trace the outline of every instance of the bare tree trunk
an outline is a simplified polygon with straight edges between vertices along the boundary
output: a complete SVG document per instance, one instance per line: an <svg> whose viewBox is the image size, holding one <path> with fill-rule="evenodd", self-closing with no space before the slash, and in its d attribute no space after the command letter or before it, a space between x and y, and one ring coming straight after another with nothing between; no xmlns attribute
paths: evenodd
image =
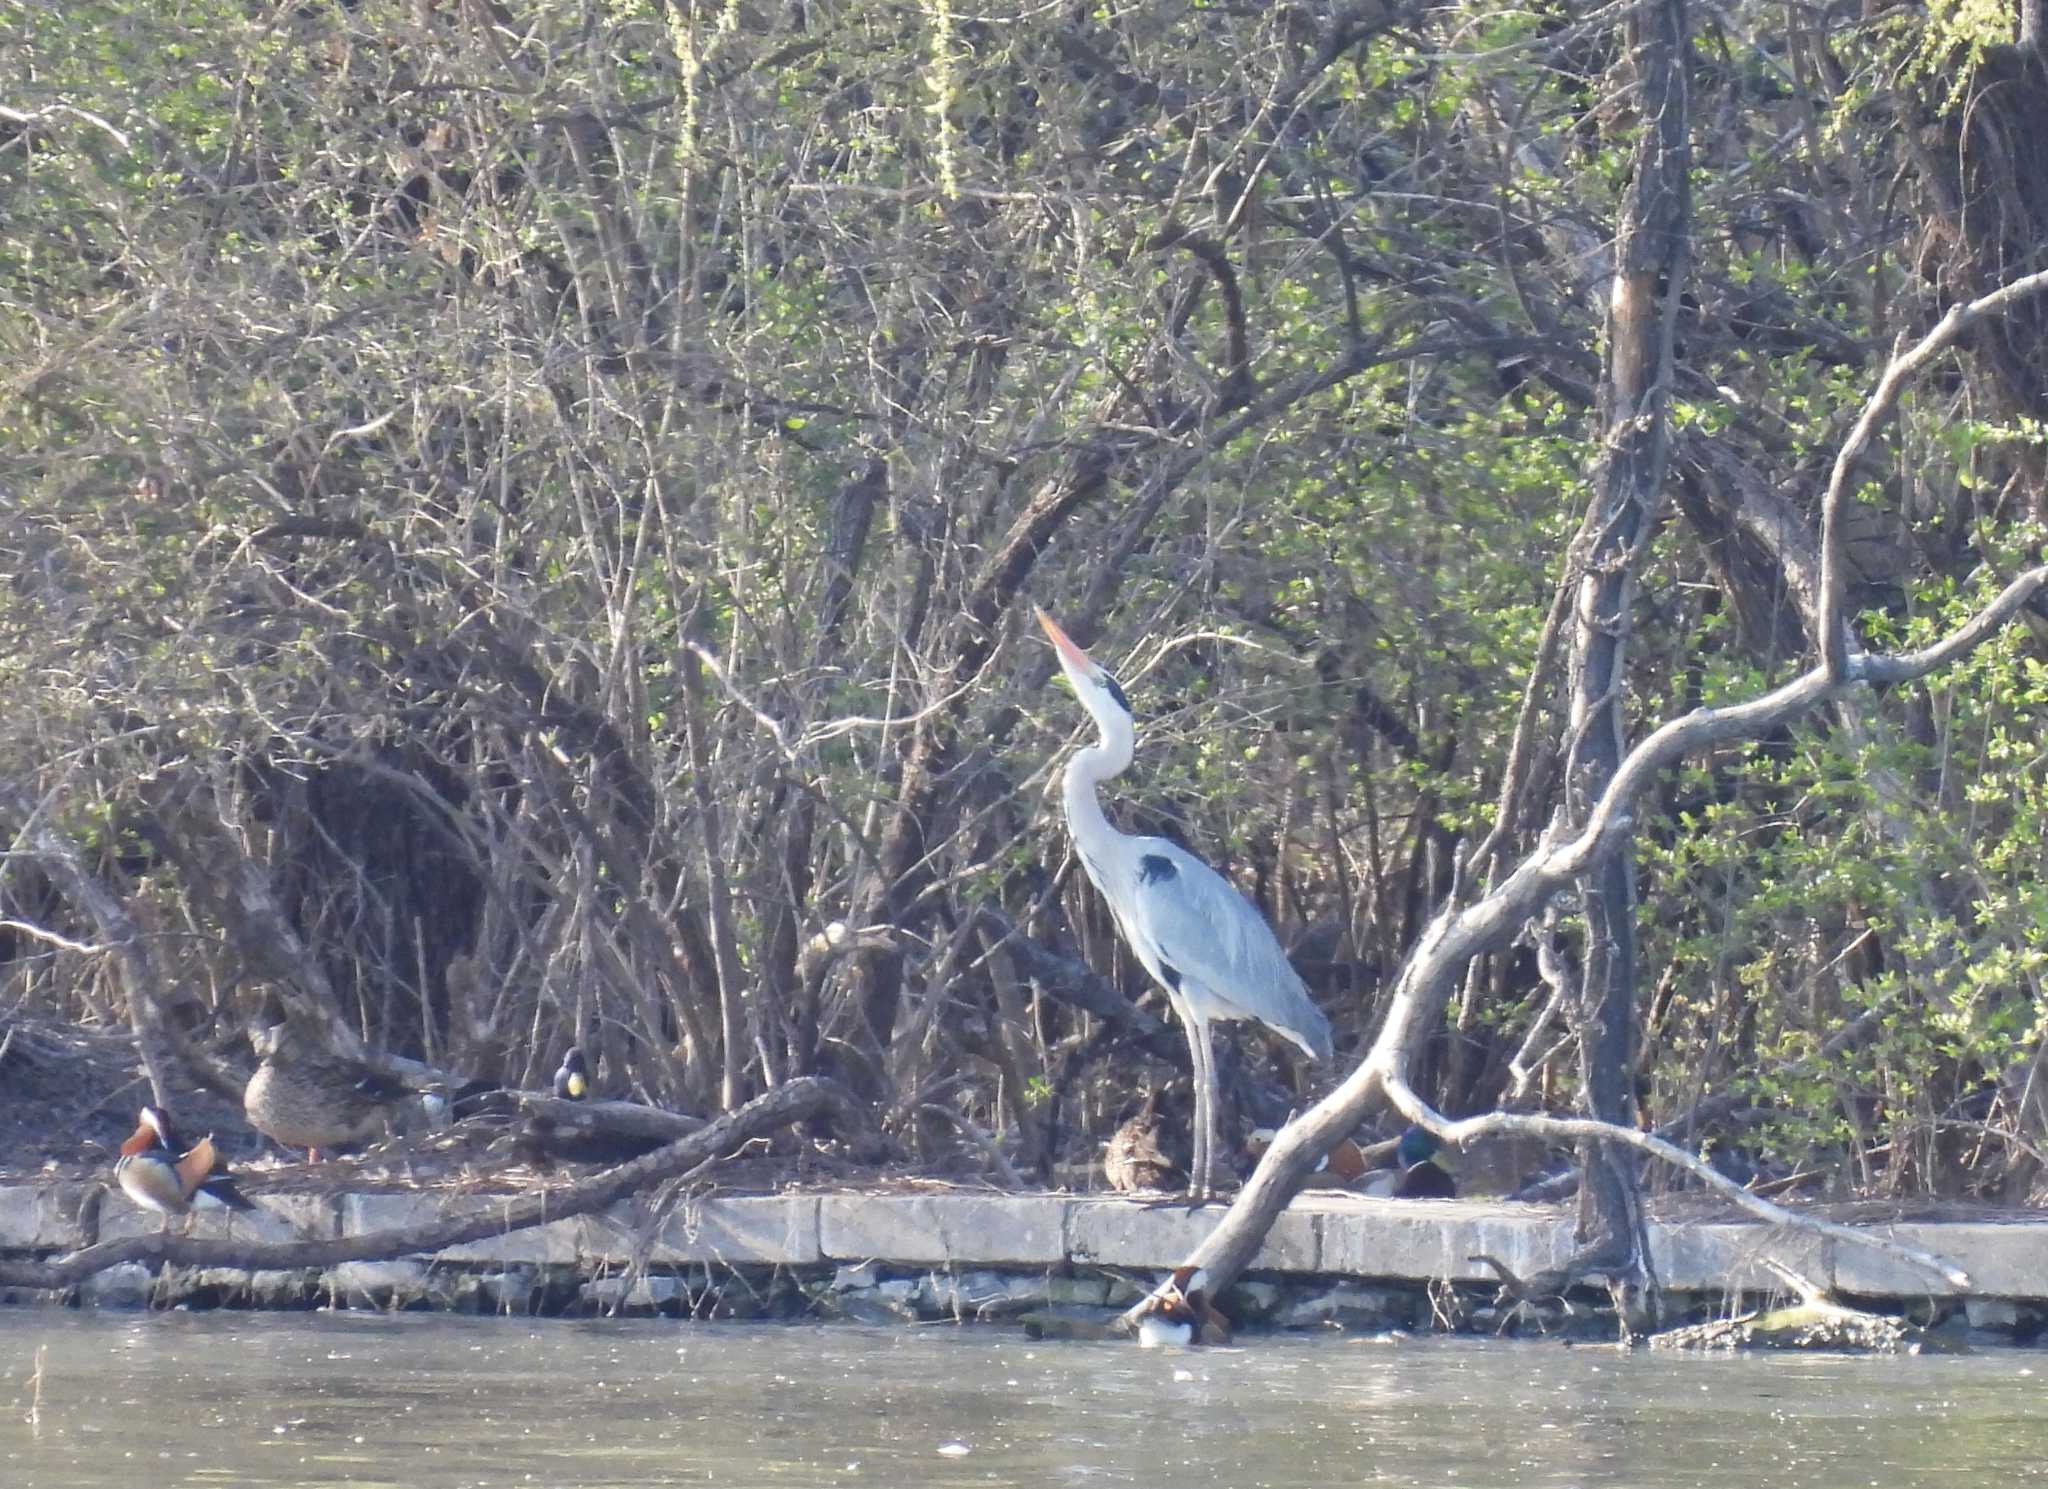
<svg viewBox="0 0 2048 1489"><path fill-rule="evenodd" d="M818 1042L818 1010L812 982L800 972L801 924L811 896L814 840L819 812L817 798L794 782L788 789L780 849L780 876L771 893L759 975L763 993L778 1004L791 1033L787 1063L792 1075L813 1074ZM836 665L844 650L842 633L866 555L876 507L888 490L888 465L877 455L837 492L833 502L828 546L821 559L826 577L817 633L811 657L814 669Z"/></svg>
<svg viewBox="0 0 2048 1489"><path fill-rule="evenodd" d="M1223 1220L1187 1259L1218 1293L1242 1274L1274 1220L1323 1156L1382 1099L1457 1145L1497 1132L1579 1140L1591 1135L1588 1121L1494 1113L1453 1122L1428 1108L1408 1078L1416 1053L1440 1020L1470 960L1503 946L1567 884L1584 880L1635 832L1643 796L1655 780L1680 760L1727 740L1760 738L1861 687L1896 687L1950 665L1996 634L2048 591L2048 564L2025 570L1969 619L1926 646L1893 654L1845 650L1847 674L1838 678L1824 660L1800 677L1746 701L1698 708L1664 723L1629 750L1583 829L1572 835L1549 830L1535 849L1474 903L1440 912L1400 970L1386 1019L1363 1063L1333 1092L1281 1131ZM1823 516L1823 532L1837 531L1849 491L1845 474L1864 454L1909 381L1975 327L2048 290L2048 270L1952 309L1932 331L1889 363L1838 457ZM1783 1211L1669 1142L1625 1124L1601 1124L1604 1140L1659 1156L1757 1215L1880 1249L1897 1250L1892 1241ZM1824 604L1818 618L1822 631L1841 622ZM1943 1269L1937 1258L1921 1255L1915 1263Z"/></svg>
<svg viewBox="0 0 2048 1489"><path fill-rule="evenodd" d="M701 663L695 651L686 646L682 655L686 737L711 917L712 951L719 990L722 1054L721 1106L730 1112L746 1099L745 1069L752 1053L760 1057L762 1082L770 1089L778 1083L778 1070L766 1044L759 998L749 990L739 962L730 891L722 855L722 815L711 787L711 762L706 736L707 721Z"/></svg>
<svg viewBox="0 0 2048 1489"><path fill-rule="evenodd" d="M47 799L40 802L20 783L0 778L0 817L10 821L19 839L19 851L38 865L65 897L91 920L106 950L112 951L154 1103L170 1106L186 1075L165 1019L163 993L152 952L134 916L87 868L74 844L46 820Z"/></svg>
<svg viewBox="0 0 2048 1489"><path fill-rule="evenodd" d="M1622 707L1634 582L1655 526L1670 448L1664 413L1680 292L1689 257L1690 203L1686 58L1688 38L1685 0L1665 0L1633 17L1627 24L1641 130L1618 231L1607 327L1607 364L1602 403L1605 454L1578 552L1583 566L1575 607L1565 815L1572 830L1583 830L1627 751ZM1626 840L1593 864L1579 886L1586 941L1579 1005L1582 1102L1589 1115L1619 1125L1633 1124L1638 976L1634 858ZM1600 1141L1583 1143L1579 1240L1608 1263L1625 1263L1634 1252L1636 1161L1628 1151Z"/></svg>

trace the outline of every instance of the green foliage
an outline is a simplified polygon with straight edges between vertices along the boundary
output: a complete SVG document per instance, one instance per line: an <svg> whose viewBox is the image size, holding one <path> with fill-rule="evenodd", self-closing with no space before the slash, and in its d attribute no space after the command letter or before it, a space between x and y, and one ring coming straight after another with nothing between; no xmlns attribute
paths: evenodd
<svg viewBox="0 0 2048 1489"><path fill-rule="evenodd" d="M1954 108L1988 48L2012 41L2014 7L2003 0L1928 0L1923 17L1900 15L1891 20L1902 43L1899 81L1907 87L1931 90L1933 86L1944 85L1949 89L1943 108Z"/></svg>
<svg viewBox="0 0 2048 1489"><path fill-rule="evenodd" d="M1047 995L1019 1026L1001 955L969 945L976 907L990 904L1142 993L1097 902L1051 894L1066 849L1050 780L1075 712L1017 626L1027 596L1087 626L1140 707L1143 753L1112 802L1123 826L1176 833L1214 858L1325 966L1318 992L1349 1039L1374 1027L1375 993L1447 893L1456 849L1490 828L1526 702L1540 787L1508 851L1524 851L1558 799L1559 671L1535 663L1604 454L1594 436L1611 233L1638 130L1624 33L1529 11L1454 4L1323 52L1336 8L1164 4L988 17L942 0L770 7L534 3L486 30L461 6L0 4L14 133L0 132L0 539L0 665L11 757L69 796L81 835L124 843L151 781L199 776L301 913L358 1025L409 1049L441 1037L450 959L476 953L505 992L498 1031L600 1027L651 1092L703 1104L719 1090L724 1031L710 921L722 916L776 1059L865 1070L891 1110L934 1088L991 1131L1029 1127L1096 1029ZM2018 631L1927 686L1688 764L1643 810L1647 1116L1738 1088L1772 1114L1763 1144L1789 1164L1889 1151L1898 1182L1935 1182L1924 1158L2038 1042L2041 666ZM1698 213L1671 400L1675 479L1629 615L1629 729L1777 684L1800 665L1786 584L1730 509L1729 454L1810 542L1816 492L1895 331L1933 319L1896 254L1899 130L1873 127L1893 89L1946 87L1948 61L1998 39L1980 8L1863 24L1831 13L1798 51L1757 6L1715 17L1692 56ZM1948 629L2039 549L2017 498L2044 431L1972 395L1965 361L1910 400L1892 446L1863 465L1850 544L1866 645L1917 646ZM1459 1107L1489 1102L1544 990L1507 960L1486 970L1434 1096ZM893 956L832 959L827 926L886 922ZM438 843L376 859L367 817ZM378 810L318 811L339 778ZM1820 1053L1865 1013L1875 1038ZM717 663L692 692L686 646ZM901 984L887 1038L869 1021Z"/></svg>
<svg viewBox="0 0 2048 1489"><path fill-rule="evenodd" d="M1687 993L1671 1000L1660 1035L1658 1079L1674 1092L1733 1088L1769 1113L1760 1145L1795 1166L1833 1168L1857 1141L1883 1143L1899 1167L1941 1123L1981 1119L1981 1094L2029 1057L2039 1040L2047 856L2038 739L2048 724L2048 673L2015 630L1970 655L1932 687L1889 699L1884 713L1921 721L1921 731L1873 731L1803 730L1782 752L1753 750L1688 769L1679 794L1712 798L1680 818L1685 831L1645 855L1645 874L1663 886L1663 904L1712 906L1703 923L1668 910L1657 914L1657 953ZM1988 601L1998 585L1983 574L1972 583L1923 586L1906 615L1864 617L1872 641L1912 648L1952 629ZM1826 1041L1857 1019L1871 1020L1869 1037L1829 1051Z"/></svg>

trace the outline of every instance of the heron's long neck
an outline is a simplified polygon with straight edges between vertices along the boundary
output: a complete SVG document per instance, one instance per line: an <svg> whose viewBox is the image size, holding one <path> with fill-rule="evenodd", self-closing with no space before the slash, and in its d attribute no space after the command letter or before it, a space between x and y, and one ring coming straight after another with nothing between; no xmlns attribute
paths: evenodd
<svg viewBox="0 0 2048 1489"><path fill-rule="evenodd" d="M1088 850L1114 841L1118 835L1101 809L1096 790L1099 784L1120 774L1133 762L1134 736L1128 722L1121 726L1103 725L1101 743L1078 752L1069 763L1064 774L1064 805L1073 837L1085 855Z"/></svg>

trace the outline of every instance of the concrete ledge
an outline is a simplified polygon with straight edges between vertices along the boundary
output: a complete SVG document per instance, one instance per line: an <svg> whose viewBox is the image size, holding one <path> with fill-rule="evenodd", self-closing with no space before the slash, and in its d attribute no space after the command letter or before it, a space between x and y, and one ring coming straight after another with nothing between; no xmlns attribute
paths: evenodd
<svg viewBox="0 0 2048 1489"><path fill-rule="evenodd" d="M341 1236L350 1237L423 1224L452 1215L485 1215L506 1210L516 1196L467 1196L455 1198L429 1193L409 1194L356 1194L341 1198ZM582 1258L581 1220L572 1218L445 1248L433 1254L441 1261L577 1265Z"/></svg>
<svg viewBox="0 0 2048 1489"><path fill-rule="evenodd" d="M1768 1257L1810 1281L1825 1283L1830 1279L1834 1243L1816 1234L1785 1230L1758 1222L1674 1226L1654 1223L1649 1226L1650 1256L1660 1282L1668 1289L1696 1291L1777 1292L1785 1289L1785 1281L1762 1264Z"/></svg>
<svg viewBox="0 0 2048 1489"><path fill-rule="evenodd" d="M2048 1225L2038 1221L1907 1223L1871 1228L1876 1235L1953 1260L1969 1274L1971 1294L2038 1299L2048 1294ZM1829 1281L1840 1292L1885 1297L1948 1297L1958 1293L1944 1278L1871 1249L1840 1242L1830 1242L1832 1265Z"/></svg>
<svg viewBox="0 0 2048 1489"><path fill-rule="evenodd" d="M301 1239L326 1239L336 1236L337 1206L331 1198L298 1194L278 1194L257 1199L255 1211L239 1212L209 1205L198 1208L172 1221L172 1229L192 1236L269 1243ZM163 1228L164 1216L134 1204L121 1192L113 1190L102 1204L99 1239L105 1241L156 1233Z"/></svg>
<svg viewBox="0 0 2048 1489"><path fill-rule="evenodd" d="M819 1244L824 1258L851 1261L882 1259L894 1262L1017 1265L1054 1265L1066 1260L1067 1199L1062 1196L1012 1196L954 1193L946 1194L888 1195L837 1194L821 1196L818 1208Z"/></svg>
<svg viewBox="0 0 2048 1489"><path fill-rule="evenodd" d="M61 1184L0 1186L0 1249L39 1250L70 1250L92 1243L94 1212L104 1191L98 1184L65 1183Z"/></svg>
<svg viewBox="0 0 2048 1489"><path fill-rule="evenodd" d="M1068 1214L1068 1242L1064 1259L1086 1264L1159 1268L1176 1264L1220 1224L1226 1207L1214 1205L1195 1210L1173 1205L1154 1207L1124 1199L1074 1200ZM1297 1203L1279 1216L1252 1263L1255 1268L1292 1272L1321 1271L1321 1216Z"/></svg>
<svg viewBox="0 0 2048 1489"><path fill-rule="evenodd" d="M699 1263L737 1265L754 1264L809 1266L824 1259L820 1236L820 1199L815 1196L737 1196L685 1203L666 1217L651 1238L646 1236L649 1220L638 1205L628 1201L584 1221L583 1246L586 1257L620 1265L640 1261L654 1265Z"/></svg>
<svg viewBox="0 0 2048 1489"><path fill-rule="evenodd" d="M602 1274L696 1268L842 1270L867 1261L917 1275L883 1278L862 1295L863 1306L975 1316L1018 1307L1035 1294L1005 1272L1035 1275L1060 1307L1101 1290L1103 1278L1161 1272L1185 1259L1223 1220L1223 1205L1198 1209L1102 1195L1009 1195L933 1188L912 1192L726 1196L688 1202L657 1218L637 1201L455 1246L415 1262L452 1275L497 1277L477 1307L526 1309ZM1869 1231L1947 1259L1970 1274L1968 1289L1866 1247L1749 1221L1650 1225L1651 1260L1664 1287L1678 1294L1719 1295L1782 1291L1766 1260L1847 1294L1908 1304L1966 1294L1991 1318L1990 1299L2014 1300L2028 1321L2048 1313L2048 1214L2007 1219L1900 1223ZM1498 1279L1474 1255L1490 1255L1522 1277L1559 1265L1572 1253L1571 1220L1562 1209L1472 1201L1377 1200L1333 1191L1309 1191L1283 1213L1251 1266L1259 1272L1369 1290L1439 1282L1491 1284ZM204 1209L180 1225L194 1235L249 1241L366 1235L469 1213L490 1220L512 1203L507 1197L427 1191L390 1194L258 1194L255 1216ZM57 1181L0 1186L0 1253L46 1256L161 1229L162 1220L101 1183ZM359 1297L409 1298L414 1274L402 1270L342 1275L340 1290ZM135 1289L134 1273L86 1288L86 1297L125 1297ZM687 1299L649 1294L631 1294L631 1306L681 1307ZM217 1293L231 1292L224 1278L204 1278ZM1358 1310L1341 1297L1330 1308Z"/></svg>
<svg viewBox="0 0 2048 1489"><path fill-rule="evenodd" d="M1315 1201L1322 1214L1323 1245L1318 1271L1354 1277L1494 1282L1499 1278L1491 1269L1468 1258L1491 1254L1521 1277L1562 1263L1572 1253L1571 1222L1549 1211L1529 1207L1440 1200L1401 1200L1332 1195Z"/></svg>

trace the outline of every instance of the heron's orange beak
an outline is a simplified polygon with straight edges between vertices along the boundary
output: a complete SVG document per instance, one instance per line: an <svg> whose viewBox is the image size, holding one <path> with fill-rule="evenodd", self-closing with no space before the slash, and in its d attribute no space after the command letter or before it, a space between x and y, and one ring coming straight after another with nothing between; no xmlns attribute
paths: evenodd
<svg viewBox="0 0 2048 1489"><path fill-rule="evenodd" d="M1034 606L1035 616L1055 647L1066 666L1081 673L1085 677L1093 677L1097 669L1085 652L1075 644L1042 607Z"/></svg>

